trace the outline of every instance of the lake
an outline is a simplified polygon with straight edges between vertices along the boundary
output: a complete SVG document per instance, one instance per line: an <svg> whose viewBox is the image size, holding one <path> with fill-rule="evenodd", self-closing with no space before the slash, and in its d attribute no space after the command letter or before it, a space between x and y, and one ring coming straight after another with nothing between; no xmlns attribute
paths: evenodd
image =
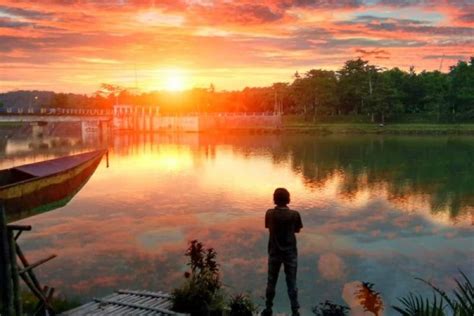
<svg viewBox="0 0 474 316"><path fill-rule="evenodd" d="M272 192L277 187L286 187L291 193L291 207L301 212L304 228L298 236L299 258L298 283L303 315L311 315L311 307L326 299L353 307L353 315L363 315L363 310L356 295L362 282L370 282L383 299L385 316L395 314L390 306L397 303L397 298L415 290L431 296L429 288L414 277L424 278L446 290L453 289L459 268L473 280L474 244L474 137L342 136L280 135L118 134L106 140L82 139L78 135L56 140L42 140L48 146L39 146L30 138L16 136L0 144L0 169L95 148L109 143L110 167L106 168L104 160L89 181L65 207L24 219L20 223L33 225L33 231L21 235L21 246L31 261L51 253L58 254L57 258L36 270L39 279L68 297L84 301L110 293L115 289L126 288L170 291L184 280L186 261L184 254L189 240L197 239L217 251L223 283L231 294L247 290L262 307L266 280L266 261L267 233L263 222L265 211L272 206ZM290 312L283 274L280 274L275 312Z"/></svg>

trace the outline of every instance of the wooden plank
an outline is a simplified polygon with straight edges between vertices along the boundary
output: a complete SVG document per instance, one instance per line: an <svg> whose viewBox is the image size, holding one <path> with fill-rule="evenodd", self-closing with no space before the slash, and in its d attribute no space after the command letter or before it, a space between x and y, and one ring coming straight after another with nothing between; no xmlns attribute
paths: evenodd
<svg viewBox="0 0 474 316"><path fill-rule="evenodd" d="M141 291L135 290L122 289L101 299L94 299L94 302L91 302L64 313L61 315L68 316L103 316L107 315L120 316L136 315L151 316L183 315L170 310L172 303L170 300L170 295L160 292Z"/></svg>
<svg viewBox="0 0 474 316"><path fill-rule="evenodd" d="M115 315L119 316L120 315L125 315L130 314L130 308L126 306L119 306L119 309L117 309Z"/></svg>
<svg viewBox="0 0 474 316"><path fill-rule="evenodd" d="M164 313L170 315L176 315L178 314L172 311L160 308L153 308L145 306L139 305L140 304L124 303L119 301L111 300L107 300L94 298L94 301L101 303L106 303L120 305L128 306L134 308L142 309Z"/></svg>
<svg viewBox="0 0 474 316"><path fill-rule="evenodd" d="M165 309L169 309L171 307L172 303L170 300L160 300L162 301L157 301L157 303L152 307L157 307Z"/></svg>
<svg viewBox="0 0 474 316"><path fill-rule="evenodd" d="M136 304L139 300L140 302L140 297L132 295L119 295L117 299L114 301L119 301L126 304Z"/></svg>
<svg viewBox="0 0 474 316"><path fill-rule="evenodd" d="M156 299L157 298L147 297L141 297L141 299L137 302L135 303L137 304L149 307L151 307L151 306Z"/></svg>
<svg viewBox="0 0 474 316"><path fill-rule="evenodd" d="M132 294L137 295L154 297L159 298L169 298L173 297L169 294L167 294L160 292L156 292L142 291L124 290L118 290L117 293L126 294Z"/></svg>
<svg viewBox="0 0 474 316"><path fill-rule="evenodd" d="M109 305L107 305L102 307L102 315L115 315L117 312L121 307L121 306L113 304Z"/></svg>

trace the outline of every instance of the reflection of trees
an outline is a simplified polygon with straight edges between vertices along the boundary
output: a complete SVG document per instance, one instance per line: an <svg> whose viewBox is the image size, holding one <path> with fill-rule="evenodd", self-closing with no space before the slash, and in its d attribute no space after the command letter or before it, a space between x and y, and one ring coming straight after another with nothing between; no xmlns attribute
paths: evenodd
<svg viewBox="0 0 474 316"><path fill-rule="evenodd" d="M474 206L474 175L471 171L474 166L474 143L472 139L466 138L451 139L447 138L419 137L382 137L364 136L338 137L283 137L282 147L274 151L275 159L286 157L290 154L293 169L302 175L308 186L318 187L337 172L343 175L341 193L347 195L353 195L359 190L366 187L373 188L382 184L386 185L391 199L403 199L405 195L420 194L429 194L432 212L438 212L448 208L452 218L456 217L470 206Z"/></svg>
<svg viewBox="0 0 474 316"><path fill-rule="evenodd" d="M270 156L274 164L289 162L294 172L302 177L306 185L313 188L324 187L326 181L336 174L341 177L340 193L348 198L365 189L376 189L383 185L389 193L389 199L403 201L407 196L420 195L429 199L432 212L442 212L449 209L451 218L455 218L474 206L474 173L468 172L474 168L474 140L466 137L446 138L403 136L390 137L364 136L332 136L322 137L298 135L284 136L266 135L196 134L158 135L128 134L115 137L115 153L122 155L140 154L160 149L158 144L178 144L190 149L195 158L215 159L218 146L228 145L236 152L245 157Z"/></svg>
<svg viewBox="0 0 474 316"><path fill-rule="evenodd" d="M383 311L383 301L379 292L376 292L373 288L374 284L367 282L362 282L358 287L357 291L356 291L355 295L361 305L364 309L364 311L370 312L376 316L379 316L381 311Z"/></svg>
<svg viewBox="0 0 474 316"><path fill-rule="evenodd" d="M7 142L7 137L0 134L0 154L5 154L6 150Z"/></svg>

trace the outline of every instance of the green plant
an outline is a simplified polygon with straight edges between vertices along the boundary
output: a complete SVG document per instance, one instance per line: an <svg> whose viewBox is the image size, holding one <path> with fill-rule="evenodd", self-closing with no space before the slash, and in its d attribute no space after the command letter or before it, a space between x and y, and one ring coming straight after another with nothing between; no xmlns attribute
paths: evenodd
<svg viewBox="0 0 474 316"><path fill-rule="evenodd" d="M173 309L178 312L189 313L192 315L207 315L212 311L222 311L224 307L224 295L220 286L222 286L219 275L219 265L216 260L217 254L213 248L209 248L205 249L202 243L194 240L189 243L189 246L185 254L189 259L188 265L192 270L184 272L185 280L183 285L172 292Z"/></svg>
<svg viewBox="0 0 474 316"><path fill-rule="evenodd" d="M415 278L430 286L434 291L433 300L425 299L420 295L415 295L411 292L408 297L400 298L398 299L403 306L391 306L403 316L414 316L435 315L437 316L446 315L445 310L447 306L450 310L450 315L459 316L470 316L474 315L474 288L468 277L461 271L460 272L463 280L454 279L457 286L452 292L454 297L449 297L447 293L430 282L419 278ZM442 304L446 301L446 305ZM438 294L440 297L436 298Z"/></svg>
<svg viewBox="0 0 474 316"><path fill-rule="evenodd" d="M399 298L398 300L402 303L402 307L394 306L392 307L403 316L409 316L413 315L420 316L443 316L444 314L443 300L442 299L438 301L436 295L434 295L432 303L428 298L424 298L420 295L416 295L412 293L409 293L408 297Z"/></svg>
<svg viewBox="0 0 474 316"><path fill-rule="evenodd" d="M72 309L81 305L80 301L76 298L71 298L61 294L57 295L54 295L51 300L50 303L55 313L61 313L68 310ZM27 315L33 315L37 309L39 301L34 294L26 290L20 292L21 298L23 313Z"/></svg>
<svg viewBox="0 0 474 316"><path fill-rule="evenodd" d="M257 312L257 308L252 301L249 295L244 293L240 293L231 297L229 304L230 312L230 316L251 316L254 314L253 313Z"/></svg>
<svg viewBox="0 0 474 316"><path fill-rule="evenodd" d="M313 306L312 312L317 316L345 316L350 309L349 307L333 303L331 301L327 300L323 303L319 303L319 305L314 307Z"/></svg>

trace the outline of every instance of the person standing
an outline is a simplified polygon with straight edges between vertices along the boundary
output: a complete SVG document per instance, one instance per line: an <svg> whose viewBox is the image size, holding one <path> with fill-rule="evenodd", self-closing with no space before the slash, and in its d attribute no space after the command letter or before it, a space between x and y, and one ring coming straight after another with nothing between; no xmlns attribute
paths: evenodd
<svg viewBox="0 0 474 316"><path fill-rule="evenodd" d="M287 206L290 202L290 194L288 190L284 188L277 188L274 192L273 199L276 206L272 209L267 210L265 217L265 228L269 228L268 255L268 275L266 293L266 307L261 315L264 316L272 316L272 311L273 301L275 294L275 288L277 283L281 265L283 265L285 274L288 293L291 304L292 316L299 316L299 310L298 293L296 281L297 271L297 245L295 233L299 233L303 226L300 214L296 210L292 210Z"/></svg>

